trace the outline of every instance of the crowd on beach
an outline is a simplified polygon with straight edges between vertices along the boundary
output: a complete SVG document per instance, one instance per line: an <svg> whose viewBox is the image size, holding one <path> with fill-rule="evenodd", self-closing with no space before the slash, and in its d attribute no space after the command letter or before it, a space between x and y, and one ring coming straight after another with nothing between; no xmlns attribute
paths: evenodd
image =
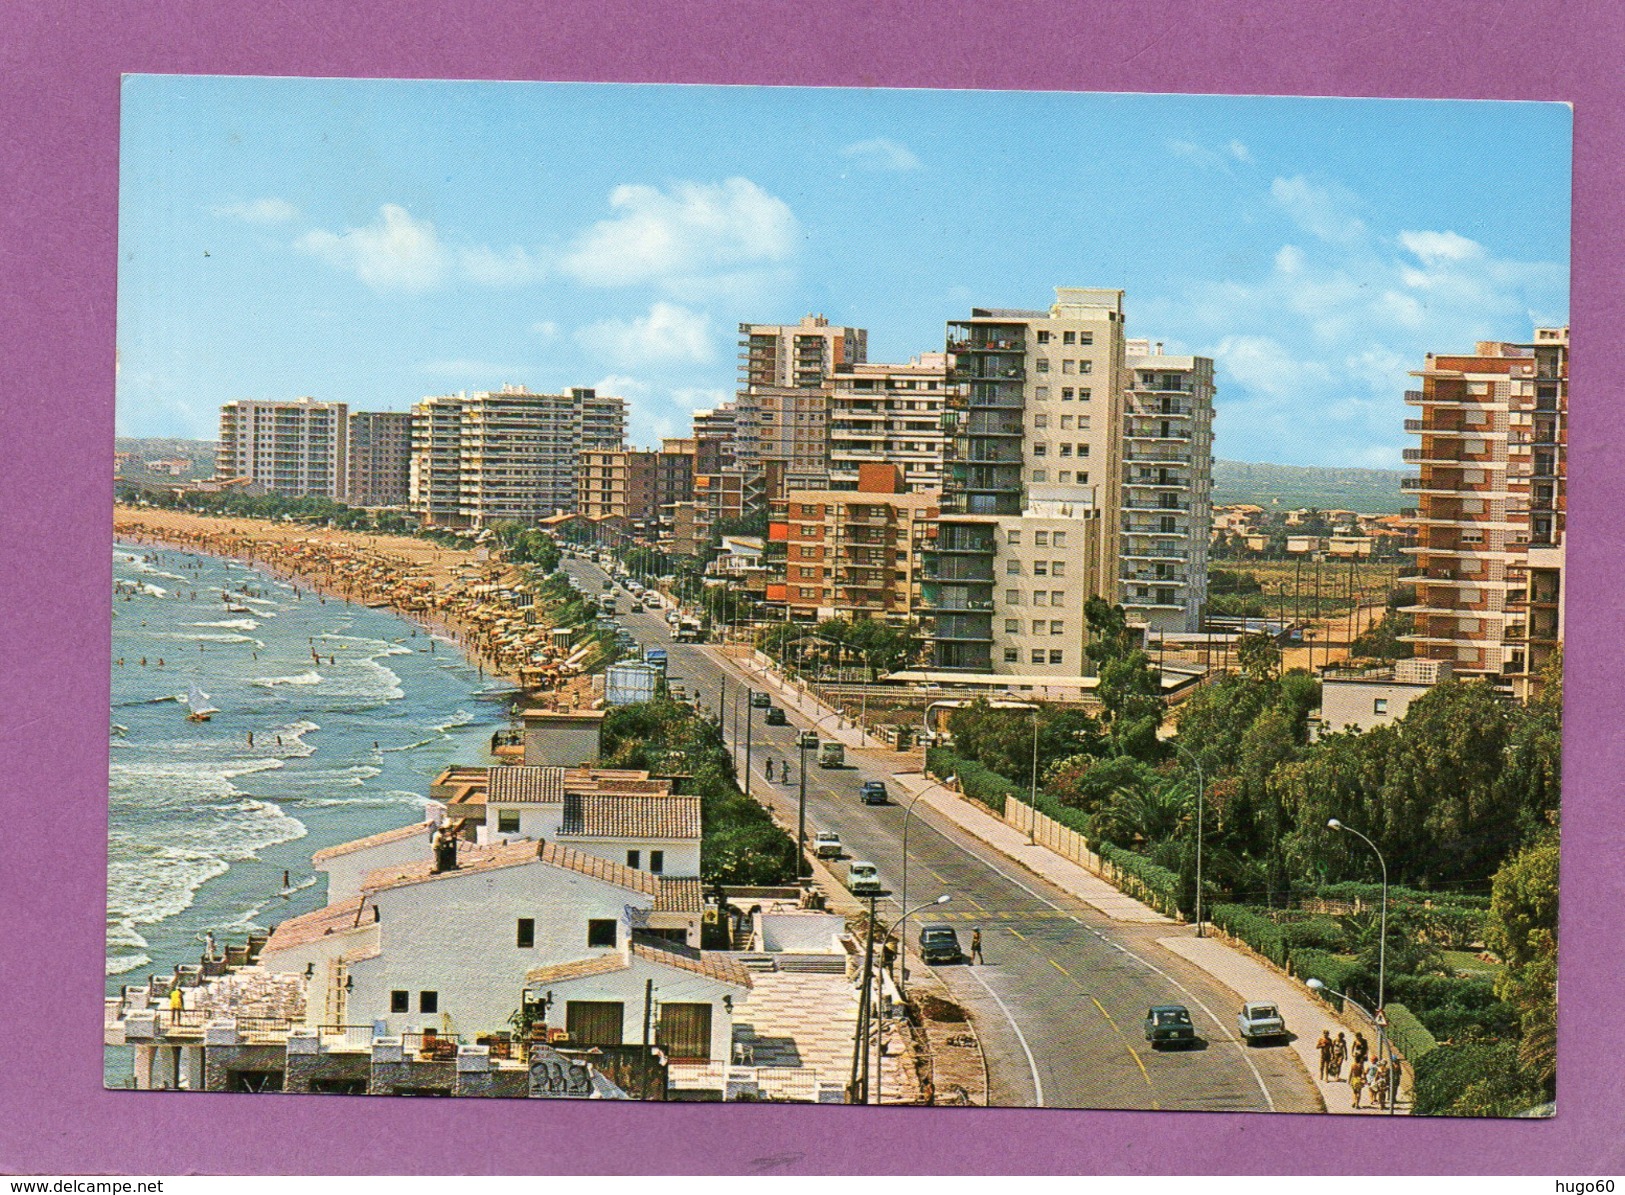
<svg viewBox="0 0 1625 1195"><path fill-rule="evenodd" d="M320 602L332 598L391 610L457 645L482 674L527 686L552 687L561 671L545 625L531 625L523 610L504 601L503 590L519 581L516 570L476 557L476 553L359 532L314 532L308 527L287 527L236 518L157 517L150 521L121 510L115 521L116 534L125 542L194 551L245 563L292 584L296 600L310 593Z"/></svg>
<svg viewBox="0 0 1625 1195"><path fill-rule="evenodd" d="M1316 1044L1319 1061L1319 1076L1322 1081L1345 1082L1344 1065L1348 1065L1346 1081L1350 1090L1354 1109L1366 1106L1376 1109L1385 1109L1396 1092L1396 1080L1399 1074L1397 1061L1374 1055L1363 1033L1355 1033L1352 1044L1341 1030L1334 1036L1323 1030ZM1369 1104L1362 1105L1362 1094L1369 1096Z"/></svg>

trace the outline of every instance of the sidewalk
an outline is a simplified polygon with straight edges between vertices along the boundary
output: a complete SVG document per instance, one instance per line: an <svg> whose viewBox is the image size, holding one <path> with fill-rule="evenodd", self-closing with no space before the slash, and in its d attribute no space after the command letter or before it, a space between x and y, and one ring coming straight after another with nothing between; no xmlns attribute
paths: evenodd
<svg viewBox="0 0 1625 1195"><path fill-rule="evenodd" d="M1236 994L1236 1012L1244 1001L1274 1001L1295 1036L1291 1046L1331 1113L1355 1114L1347 1082L1318 1080L1319 1060L1315 1044L1321 1032L1344 1033L1349 1040L1366 1026L1344 1021L1295 981L1219 939L1173 936L1156 938L1156 944L1205 971ZM986 809L916 772L893 774L894 784L949 822L1117 923L1173 926L1177 923L1124 893L1086 869L1041 846L1028 843L1026 835ZM856 727L840 727L835 712L758 664L752 657L727 657L736 667L749 673L759 687L768 689L805 716L817 717L820 733L855 748L861 745L885 746L871 739L866 745ZM1358 1112L1367 1115L1386 1114L1378 1109L1363 1106ZM1408 1115L1408 1102L1402 1098L1397 1112Z"/></svg>

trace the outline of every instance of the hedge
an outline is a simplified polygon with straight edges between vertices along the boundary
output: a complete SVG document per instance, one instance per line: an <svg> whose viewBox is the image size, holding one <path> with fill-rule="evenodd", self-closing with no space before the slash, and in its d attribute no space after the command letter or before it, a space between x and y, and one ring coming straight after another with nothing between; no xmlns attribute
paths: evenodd
<svg viewBox="0 0 1625 1195"><path fill-rule="evenodd" d="M1438 1042L1430 1032L1404 1004L1390 1002L1386 1008L1388 1036L1396 1048L1413 1066L1430 1052L1438 1047Z"/></svg>
<svg viewBox="0 0 1625 1195"><path fill-rule="evenodd" d="M1336 1009L1341 1010L1343 1002L1341 994L1349 992L1351 987L1364 980L1366 973L1357 961L1343 958L1325 951L1310 949L1301 949L1291 952L1290 960L1292 972L1301 980L1318 979L1328 990L1323 995Z"/></svg>
<svg viewBox="0 0 1625 1195"><path fill-rule="evenodd" d="M1301 919L1281 921L1280 928L1289 951L1312 949L1335 953L1344 953L1348 945L1347 936L1342 926L1331 917L1315 916Z"/></svg>
<svg viewBox="0 0 1625 1195"><path fill-rule="evenodd" d="M1179 904L1180 885L1178 876L1173 872L1148 860L1143 856L1104 842L1092 844L1096 854L1104 861L1115 867L1129 883L1123 890L1130 895L1144 900L1158 911L1173 917L1182 916Z"/></svg>
<svg viewBox="0 0 1625 1195"><path fill-rule="evenodd" d="M1426 975L1390 974L1387 978L1387 999L1399 1001L1420 1013L1451 1004L1466 1009L1486 1009L1497 1002L1492 980Z"/></svg>
<svg viewBox="0 0 1625 1195"><path fill-rule="evenodd" d="M1414 1062L1414 1114L1419 1115L1479 1115L1479 1109L1457 1109L1457 1103L1471 1087L1479 1084L1492 1090L1504 1085L1518 1073L1517 1045L1513 1042L1488 1042L1477 1041L1451 1045L1439 1045Z"/></svg>
<svg viewBox="0 0 1625 1195"><path fill-rule="evenodd" d="M1244 906L1228 903L1219 903L1211 908L1209 916L1214 925L1226 933L1240 940L1278 966L1285 967L1288 961L1287 941L1281 927L1267 917L1259 914Z"/></svg>
<svg viewBox="0 0 1625 1195"><path fill-rule="evenodd" d="M1442 891L1430 891L1392 885L1387 888L1390 905L1402 903L1420 905L1428 902L1436 907L1449 906L1466 909L1487 910L1490 905L1490 896ZM1375 905L1381 902L1383 890L1381 884L1351 881L1316 887L1314 894L1322 899L1354 901Z"/></svg>
<svg viewBox="0 0 1625 1195"><path fill-rule="evenodd" d="M1006 799L1019 799L1024 792L1003 777L978 763L958 756L945 748L929 748L927 752L927 767L935 775L940 777L957 776L959 790L965 795L1003 816Z"/></svg>

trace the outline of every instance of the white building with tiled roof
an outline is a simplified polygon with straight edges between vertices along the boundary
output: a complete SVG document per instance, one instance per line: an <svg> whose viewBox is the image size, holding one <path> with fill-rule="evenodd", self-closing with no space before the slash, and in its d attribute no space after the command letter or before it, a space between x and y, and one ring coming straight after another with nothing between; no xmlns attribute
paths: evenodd
<svg viewBox="0 0 1625 1195"><path fill-rule="evenodd" d="M471 1035L507 1029L528 973L539 967L582 962L630 950L633 929L653 932L685 944L698 942L701 913L698 881L677 881L669 891L658 876L557 842L522 842L484 846L459 841L454 869L438 868L425 838L419 858L390 861L366 873L356 894L279 925L261 952L261 965L273 973L304 974L309 984L305 1015L311 1025L385 1025L390 1033L435 1032Z"/></svg>

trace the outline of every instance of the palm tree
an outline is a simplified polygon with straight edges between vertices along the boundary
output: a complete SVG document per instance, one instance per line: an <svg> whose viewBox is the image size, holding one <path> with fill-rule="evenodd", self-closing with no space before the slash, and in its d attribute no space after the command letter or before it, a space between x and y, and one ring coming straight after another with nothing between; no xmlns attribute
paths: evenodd
<svg viewBox="0 0 1625 1195"><path fill-rule="evenodd" d="M1136 844L1151 844L1173 839L1178 836L1193 810L1191 791L1185 777L1158 777L1145 783L1117 788L1092 818L1092 826L1097 836L1120 846L1131 847Z"/></svg>

